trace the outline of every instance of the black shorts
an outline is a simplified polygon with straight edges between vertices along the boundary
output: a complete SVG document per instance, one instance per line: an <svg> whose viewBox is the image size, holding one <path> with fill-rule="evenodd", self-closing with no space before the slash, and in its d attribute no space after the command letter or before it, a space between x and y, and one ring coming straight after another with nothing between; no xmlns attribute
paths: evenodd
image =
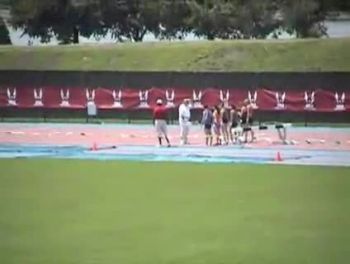
<svg viewBox="0 0 350 264"><path fill-rule="evenodd" d="M254 125L253 124L253 119L251 116L249 119L248 117L248 121L247 123L247 119L243 119L242 117L242 121L241 119L242 122L242 125L247 125L248 124L250 126Z"/></svg>
<svg viewBox="0 0 350 264"><path fill-rule="evenodd" d="M204 129L209 130L211 130L212 126L211 124L205 124L204 127Z"/></svg>
<svg viewBox="0 0 350 264"><path fill-rule="evenodd" d="M238 123L236 122L232 122L231 127L232 128L237 128L238 127Z"/></svg>

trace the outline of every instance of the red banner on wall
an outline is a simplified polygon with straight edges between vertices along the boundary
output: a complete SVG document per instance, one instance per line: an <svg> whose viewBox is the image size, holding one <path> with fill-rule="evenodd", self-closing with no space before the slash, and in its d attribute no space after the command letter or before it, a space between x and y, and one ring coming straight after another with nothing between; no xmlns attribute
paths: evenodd
<svg viewBox="0 0 350 264"><path fill-rule="evenodd" d="M27 87L4 87L0 88L0 107L36 108L40 107L45 108L85 108L88 102L94 102L99 109L143 109L152 108L158 98L162 98L168 107L176 107L186 98L190 98L193 102L193 108L202 108L204 105L213 106L226 101L231 105L240 106L244 99L248 99L256 109L276 111L319 111L323 112L342 111L350 111L350 91L339 91L333 92L317 89L305 91L276 91L272 89L260 89L247 91L246 89L216 89L212 88L198 89L190 89L185 87L171 88L153 88L149 89L113 88L53 87L54 86L36 87Z"/></svg>

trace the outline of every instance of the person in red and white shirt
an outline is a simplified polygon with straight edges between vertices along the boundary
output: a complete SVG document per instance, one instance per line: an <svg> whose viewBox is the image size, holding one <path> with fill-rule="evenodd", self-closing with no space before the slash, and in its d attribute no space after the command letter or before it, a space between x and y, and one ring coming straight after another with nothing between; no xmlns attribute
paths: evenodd
<svg viewBox="0 0 350 264"><path fill-rule="evenodd" d="M162 144L162 137L164 136L165 139L167 143L168 148L169 147L171 146L167 133L167 125L168 113L167 109L163 104L163 103L162 99L158 99L156 102L156 106L153 110L153 118L155 121L155 126L158 139L159 146L163 145Z"/></svg>

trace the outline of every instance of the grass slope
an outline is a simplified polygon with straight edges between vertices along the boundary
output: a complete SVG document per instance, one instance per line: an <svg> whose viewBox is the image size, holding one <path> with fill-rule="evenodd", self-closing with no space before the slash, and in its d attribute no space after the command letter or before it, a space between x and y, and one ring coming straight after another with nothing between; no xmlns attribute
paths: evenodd
<svg viewBox="0 0 350 264"><path fill-rule="evenodd" d="M76 161L42 160L0 160L0 262L5 264L18 263L34 264L103 263L143 264L166 263L178 264L231 263L270 263L347 264L350 259L350 234L348 230L350 219L349 205L350 201L350 170L345 168L313 167L188 164Z"/></svg>
<svg viewBox="0 0 350 264"><path fill-rule="evenodd" d="M279 71L350 71L350 37L341 39L299 40L278 41L274 40L264 41L222 41L210 42L206 41L196 42L169 42L103 45L40 47L0 47L0 69L50 70L84 70L141 71Z"/></svg>

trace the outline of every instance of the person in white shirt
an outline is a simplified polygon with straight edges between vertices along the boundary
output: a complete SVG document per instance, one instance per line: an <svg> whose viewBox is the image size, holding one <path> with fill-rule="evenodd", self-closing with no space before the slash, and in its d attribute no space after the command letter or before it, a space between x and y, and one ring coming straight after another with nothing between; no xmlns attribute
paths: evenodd
<svg viewBox="0 0 350 264"><path fill-rule="evenodd" d="M190 120L191 116L190 109L190 103L191 103L190 99L185 99L179 108L179 117L180 133L181 145L189 144L188 143L188 137L190 126Z"/></svg>

